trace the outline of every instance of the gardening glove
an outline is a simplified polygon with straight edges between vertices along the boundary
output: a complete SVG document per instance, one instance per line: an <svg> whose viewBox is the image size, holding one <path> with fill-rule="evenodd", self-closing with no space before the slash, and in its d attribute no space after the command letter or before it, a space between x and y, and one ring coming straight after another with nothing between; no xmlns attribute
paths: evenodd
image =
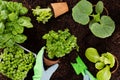
<svg viewBox="0 0 120 80"><path fill-rule="evenodd" d="M45 71L46 70L43 71L42 78L39 80L50 80L50 79L52 75L58 67L60 65L56 64L52 66Z"/></svg>
<svg viewBox="0 0 120 80"><path fill-rule="evenodd" d="M83 80L90 80L90 78L87 74L83 76Z"/></svg>
<svg viewBox="0 0 120 80"><path fill-rule="evenodd" d="M54 72L58 67L58 64L56 64L52 66L46 70L44 69L43 60L43 55L45 47L42 47L40 51L38 53L36 57L36 62L34 67L34 71L33 80L50 80L50 78Z"/></svg>
<svg viewBox="0 0 120 80"><path fill-rule="evenodd" d="M85 73L84 78L83 80L98 80L87 70L85 70L84 73Z"/></svg>

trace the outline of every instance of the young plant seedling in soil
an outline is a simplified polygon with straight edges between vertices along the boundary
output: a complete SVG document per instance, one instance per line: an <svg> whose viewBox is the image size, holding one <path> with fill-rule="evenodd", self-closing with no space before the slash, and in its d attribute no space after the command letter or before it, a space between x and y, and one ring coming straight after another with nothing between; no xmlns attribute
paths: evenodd
<svg viewBox="0 0 120 80"><path fill-rule="evenodd" d="M12 79L13 80L24 80L24 79L27 75L28 71L33 67L33 64L35 60L34 55L31 53L25 53L23 49L16 45L8 48L5 48L3 52L1 53L0 58L0 73L2 73L2 74L7 76L7 77Z"/></svg>
<svg viewBox="0 0 120 80"><path fill-rule="evenodd" d="M76 63L71 63L71 64L75 71L78 76L80 74L81 72L83 76L83 80L97 80L87 69L87 67L80 57L78 56L76 59Z"/></svg>
<svg viewBox="0 0 120 80"><path fill-rule="evenodd" d="M28 17L24 16L28 11L28 9L21 4L23 3L13 2L11 1L7 2L9 1L4 1L0 0L0 48L10 47L14 45L16 43L22 43L28 38L23 34L24 28L24 27L28 28L32 28L33 26L31 22L30 23L31 19Z"/></svg>
<svg viewBox="0 0 120 80"><path fill-rule="evenodd" d="M94 63L95 63L96 70L97 68L99 70L96 76L97 78L97 80L110 80L111 76L110 68L113 68L115 64L115 58L112 54L108 52L100 54L102 55L100 56L98 52L95 48L88 48L85 53L85 55L89 61L93 62Z"/></svg>
<svg viewBox="0 0 120 80"><path fill-rule="evenodd" d="M77 44L77 38L73 35L70 34L69 29L65 29L64 31L60 30L57 31L59 32L52 31L54 30L48 31L50 32L44 35L43 36L42 38L46 40L46 53L48 53L48 57L51 59L56 58L54 57L59 58L65 56L65 55L70 53L73 49L77 49L75 50L79 51L79 48Z"/></svg>
<svg viewBox="0 0 120 80"><path fill-rule="evenodd" d="M42 8L39 6L38 6L34 9L32 9L32 11L33 15L37 17L36 19L38 22L42 22L44 25L47 21L48 22L49 19L54 15L55 18L67 12L68 10L68 6L66 2L60 2L58 3L51 3L51 6L46 8Z"/></svg>
<svg viewBox="0 0 120 80"><path fill-rule="evenodd" d="M72 10L72 14L73 18L75 21L76 22L83 25L87 25L89 22L89 28L93 34L94 35L97 37L101 38L105 38L111 36L115 29L115 22L109 17L111 16L106 15L102 15L104 8L106 11L106 7L105 9L102 1L98 1L98 3L94 6L89 1L85 0L82 0L80 1L74 6ZM94 11L93 7L94 8L96 9Z"/></svg>

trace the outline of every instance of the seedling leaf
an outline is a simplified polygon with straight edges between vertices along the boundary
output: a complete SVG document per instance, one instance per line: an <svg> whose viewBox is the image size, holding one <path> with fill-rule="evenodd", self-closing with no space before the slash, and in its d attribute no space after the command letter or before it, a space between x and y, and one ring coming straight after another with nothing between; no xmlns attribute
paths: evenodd
<svg viewBox="0 0 120 80"><path fill-rule="evenodd" d="M94 23L90 26L89 27L92 33L97 37L101 38L105 38L111 36L115 29L115 24L113 20L108 16L102 16L101 19L100 23Z"/></svg>
<svg viewBox="0 0 120 80"><path fill-rule="evenodd" d="M103 12L104 6L102 1L98 1L98 2L95 7L95 9L96 13L100 13L101 14Z"/></svg>
<svg viewBox="0 0 120 80"><path fill-rule="evenodd" d="M100 70L101 69L106 65L102 62L97 62L95 65L96 69Z"/></svg>
<svg viewBox="0 0 120 80"><path fill-rule="evenodd" d="M97 73L97 80L110 80L111 75L110 68L111 67L107 66L101 70Z"/></svg>
<svg viewBox="0 0 120 80"><path fill-rule="evenodd" d="M85 0L82 0L76 4L77 5L73 7L72 12L73 19L77 22L83 25L89 24L88 23L90 19L89 20L89 15L92 13L93 9L92 10L92 5L89 1Z"/></svg>
<svg viewBox="0 0 120 80"><path fill-rule="evenodd" d="M94 63L97 63L95 62L99 61L100 56L99 55L96 49L94 48L88 48L85 52L85 56L86 56L88 60Z"/></svg>
<svg viewBox="0 0 120 80"><path fill-rule="evenodd" d="M112 68L113 67L115 63L115 59L113 55L110 53L108 52L101 55L105 56L110 62L110 68Z"/></svg>

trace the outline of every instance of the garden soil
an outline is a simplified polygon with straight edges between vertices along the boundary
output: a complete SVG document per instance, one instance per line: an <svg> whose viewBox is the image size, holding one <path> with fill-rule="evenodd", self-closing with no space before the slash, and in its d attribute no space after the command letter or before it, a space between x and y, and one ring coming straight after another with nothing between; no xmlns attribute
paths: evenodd
<svg viewBox="0 0 120 80"><path fill-rule="evenodd" d="M72 17L72 9L79 0L15 0L13 1L22 2L29 10L27 16L31 17L34 27L31 29L25 29L24 34L27 35L28 39L22 45L32 51L36 53L40 50L42 46L45 46L45 40L42 39L42 36L47 33L51 30L57 31L59 30L63 30L67 28L69 29L71 34L75 35L77 38L77 43L79 46L80 47L79 52L78 52L74 50L69 54L62 58L59 64L59 66L55 73L52 76L50 80L81 80L83 79L82 74L78 75L77 76L71 65L71 62L75 62L75 58L76 58L78 54L84 62L88 68L89 71L95 76L96 76L97 71L95 68L94 64L88 61L85 56L85 50L89 47L95 47L101 55L101 53L110 52L116 56L120 64L120 0L102 0L104 3L104 5L107 9L109 13L109 16L114 20L116 24L116 28L113 34L113 35L108 38L103 39L95 37L91 32L89 29L88 25L84 26L79 24L75 22L74 21ZM31 9L37 7L35 6L40 6L43 8L44 8L50 5L50 3L59 2L61 1L66 1L68 4L69 8L69 12L66 13L56 18L52 17L46 24L38 23L35 17L33 16L32 11ZM120 80L120 65L119 67L116 72L112 74L111 80ZM33 70L30 70L28 74L28 77L24 80L32 80ZM94 4L96 4L98 0L88 0ZM6 78L1 76L0 76L0 80L10 80Z"/></svg>

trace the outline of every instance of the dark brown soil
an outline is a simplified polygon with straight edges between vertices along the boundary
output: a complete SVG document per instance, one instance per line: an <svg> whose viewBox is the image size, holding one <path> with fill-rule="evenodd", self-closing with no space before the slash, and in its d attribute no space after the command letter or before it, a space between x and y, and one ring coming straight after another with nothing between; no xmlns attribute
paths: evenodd
<svg viewBox="0 0 120 80"><path fill-rule="evenodd" d="M120 63L120 0L101 0L104 2L104 6L108 9L109 13L109 16L115 21L116 25L116 29L112 36L108 38L104 39L101 39L94 36L90 31L88 27L89 26L83 26L75 22L74 21L71 15L72 13L72 8L79 0L15 0L13 1L22 2L29 10L28 16L30 16L31 17L34 28L30 29L25 29L25 33L28 37L27 41L23 44L22 45L27 48L36 53L40 50L42 46L45 46L45 40L42 39L42 36L46 33L47 33L51 30L55 30L55 31L59 30L63 30L67 28L70 30L71 34L75 35L78 39L77 42L80 48L80 52L78 53L83 60L86 64L88 68L89 71L95 76L97 71L94 66L94 64L88 61L84 55L86 48L91 47L97 48L96 49L100 52L98 53L106 52L110 52L115 55L118 59L120 65ZM65 13L67 14L62 15L55 19L56 18L51 18L48 23L44 24L40 23L37 22L31 12L31 9L34 8L39 5L42 7L47 7L50 3L54 2L58 2L61 1L67 1L69 8L69 12ZM52 75L51 80L82 80L82 75L76 75L70 63L75 61L77 51L73 51L68 55L67 55L61 59L61 62L59 63L59 67L56 72ZM119 66L118 70L114 73L112 75L111 80L120 80L120 66ZM27 78L25 79L28 80L32 80L33 71L31 70L29 73ZM99 0L88 0L90 1L94 4ZM4 80L6 80L5 78Z"/></svg>

